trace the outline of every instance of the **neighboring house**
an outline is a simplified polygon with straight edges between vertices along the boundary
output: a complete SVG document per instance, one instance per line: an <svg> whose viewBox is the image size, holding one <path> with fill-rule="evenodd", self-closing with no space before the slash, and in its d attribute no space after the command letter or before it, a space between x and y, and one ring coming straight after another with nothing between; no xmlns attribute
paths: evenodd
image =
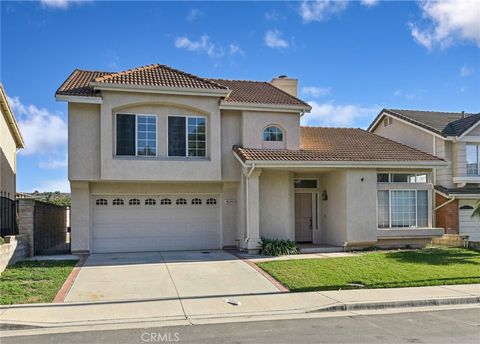
<svg viewBox="0 0 480 344"><path fill-rule="evenodd" d="M435 188L436 225L445 229L447 234L454 234L469 235L471 240L480 240L480 220L471 216L476 203L480 198L480 114L455 113L408 110L383 109L370 126L368 130L373 133L383 136L445 159L450 164L446 167L437 169L433 176L433 181Z"/></svg>
<svg viewBox="0 0 480 344"><path fill-rule="evenodd" d="M14 115L8 103L6 94L2 84L0 82L0 108L1 112L0 125L0 227L2 235L9 234L14 234L14 218L15 220L14 204L16 189L16 156L17 150L24 147L24 142Z"/></svg>
<svg viewBox="0 0 480 344"><path fill-rule="evenodd" d="M72 252L109 252L237 248L256 251L260 237L288 239L304 242L342 246L397 245L424 243L434 236L442 235L443 231L432 227L433 191L431 173L435 167L447 166L442 159L359 129L300 127L300 118L310 111L310 106L297 98L297 80L281 76L269 82L244 81L202 78L157 64L116 73L75 70L56 92L56 100L68 102L68 171L72 196ZM388 176L392 183L382 183Z"/></svg>

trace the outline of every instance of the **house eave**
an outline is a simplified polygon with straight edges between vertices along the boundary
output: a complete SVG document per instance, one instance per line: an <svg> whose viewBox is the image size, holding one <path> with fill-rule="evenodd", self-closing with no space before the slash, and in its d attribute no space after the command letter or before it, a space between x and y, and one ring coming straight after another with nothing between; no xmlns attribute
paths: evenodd
<svg viewBox="0 0 480 344"><path fill-rule="evenodd" d="M0 105L3 113L6 118L6 121L12 133L15 143L17 149L24 148L25 144L24 140L17 122L8 102L7 97L3 88L0 83L1 96L0 94Z"/></svg>
<svg viewBox="0 0 480 344"><path fill-rule="evenodd" d="M276 104L249 103L236 102L221 101L220 106L220 110L235 110L264 111L287 112L298 112L302 113L311 111L311 107L309 106L288 105Z"/></svg>
<svg viewBox="0 0 480 344"><path fill-rule="evenodd" d="M61 101L75 103L99 104L103 104L103 100L101 97L97 97L93 96L94 97L84 96L80 96L62 95L56 94L55 97L56 101Z"/></svg>
<svg viewBox="0 0 480 344"><path fill-rule="evenodd" d="M105 83L91 82L90 84L95 90L106 91L113 91L134 92L163 94L178 95L204 96L211 97L224 97L228 96L231 91L222 89L207 89L191 88L167 87L159 86L137 85L127 85L121 84Z"/></svg>

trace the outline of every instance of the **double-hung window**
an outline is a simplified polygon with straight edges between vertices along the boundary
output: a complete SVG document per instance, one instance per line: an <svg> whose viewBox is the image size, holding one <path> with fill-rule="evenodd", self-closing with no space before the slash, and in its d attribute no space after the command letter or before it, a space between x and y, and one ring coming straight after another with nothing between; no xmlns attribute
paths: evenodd
<svg viewBox="0 0 480 344"><path fill-rule="evenodd" d="M467 170L467 175L476 175L474 176L480 175L480 145L478 144L467 144L466 147Z"/></svg>
<svg viewBox="0 0 480 344"><path fill-rule="evenodd" d="M116 116L116 156L130 156L153 157L157 156L157 119L155 115L118 114Z"/></svg>
<svg viewBox="0 0 480 344"><path fill-rule="evenodd" d="M378 224L379 228L397 228L420 227L428 227L428 190L380 190L377 192L378 214Z"/></svg>
<svg viewBox="0 0 480 344"><path fill-rule="evenodd" d="M202 158L207 156L207 142L206 121L206 117L190 116L186 117L182 116L168 116L168 157L198 157Z"/></svg>

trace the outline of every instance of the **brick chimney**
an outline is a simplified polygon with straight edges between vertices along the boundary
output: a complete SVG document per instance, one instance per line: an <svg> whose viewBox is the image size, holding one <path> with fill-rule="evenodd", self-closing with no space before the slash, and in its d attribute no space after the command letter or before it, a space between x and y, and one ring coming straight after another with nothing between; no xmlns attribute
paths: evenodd
<svg viewBox="0 0 480 344"><path fill-rule="evenodd" d="M277 77L272 79L270 83L274 86L278 88L295 97L297 97L298 91L298 79L295 79L289 78L285 75L281 75Z"/></svg>

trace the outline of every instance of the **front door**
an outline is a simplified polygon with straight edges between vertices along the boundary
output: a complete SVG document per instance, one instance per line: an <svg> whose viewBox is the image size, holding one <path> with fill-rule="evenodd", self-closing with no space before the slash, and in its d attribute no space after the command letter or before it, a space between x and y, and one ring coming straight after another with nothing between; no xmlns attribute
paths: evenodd
<svg viewBox="0 0 480 344"><path fill-rule="evenodd" d="M295 193L295 240L298 242L313 242L312 221L312 195L309 193Z"/></svg>

